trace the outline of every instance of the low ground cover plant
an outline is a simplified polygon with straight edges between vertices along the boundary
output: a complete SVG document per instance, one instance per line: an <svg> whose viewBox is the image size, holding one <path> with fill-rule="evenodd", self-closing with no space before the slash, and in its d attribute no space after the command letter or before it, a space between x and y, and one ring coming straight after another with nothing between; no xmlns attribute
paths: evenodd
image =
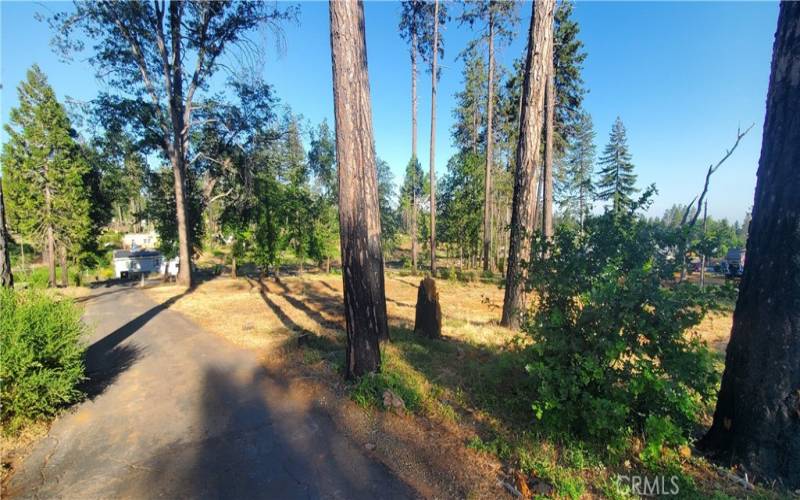
<svg viewBox="0 0 800 500"><path fill-rule="evenodd" d="M18 431L25 423L55 415L59 409L80 399L82 395L77 386L84 378L83 356L85 348L81 340L86 328L80 319L81 312L71 300L56 298L42 290L23 290L1 289L0 294L0 345L0 369L2 408L0 415L4 432L12 434Z"/></svg>

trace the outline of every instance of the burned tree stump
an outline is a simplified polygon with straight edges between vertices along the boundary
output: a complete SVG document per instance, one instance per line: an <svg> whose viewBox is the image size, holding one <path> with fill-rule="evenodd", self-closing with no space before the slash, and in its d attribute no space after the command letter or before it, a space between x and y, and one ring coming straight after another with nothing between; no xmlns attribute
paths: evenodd
<svg viewBox="0 0 800 500"><path fill-rule="evenodd" d="M414 332L417 334L421 334L433 339L437 338L441 338L441 331L442 317L438 291L436 289L435 280L431 277L426 277L420 283L418 291Z"/></svg>

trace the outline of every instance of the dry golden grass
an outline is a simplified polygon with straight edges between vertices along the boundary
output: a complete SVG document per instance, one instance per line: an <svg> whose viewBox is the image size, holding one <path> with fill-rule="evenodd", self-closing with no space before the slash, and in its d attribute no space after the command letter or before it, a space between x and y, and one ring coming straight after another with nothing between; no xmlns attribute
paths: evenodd
<svg viewBox="0 0 800 500"><path fill-rule="evenodd" d="M260 283L257 279L221 277L200 283L194 290L177 300L170 308L184 314L204 328L246 348L262 349L282 343L288 338L304 331L329 336L343 330L342 278L335 275L308 274L298 277L282 277L278 283L269 278ZM494 285L474 283L469 284L439 280L438 285L443 311L443 334L472 344L501 345L513 337L513 332L498 326L503 294L501 289ZM413 328L417 288L420 278L387 275L386 282L387 307L391 326ZM172 285L160 285L146 290L155 301L162 302L181 293L182 288Z"/></svg>

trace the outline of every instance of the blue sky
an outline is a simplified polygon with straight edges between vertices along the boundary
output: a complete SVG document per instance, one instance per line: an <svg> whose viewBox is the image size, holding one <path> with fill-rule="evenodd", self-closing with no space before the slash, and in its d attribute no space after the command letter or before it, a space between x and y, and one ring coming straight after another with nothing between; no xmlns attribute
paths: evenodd
<svg viewBox="0 0 800 500"><path fill-rule="evenodd" d="M602 150L615 117L620 115L626 126L640 187L655 182L660 192L649 213L657 216L674 203L688 203L700 190L707 165L718 160L735 139L736 128L756 124L732 157L714 176L708 199L710 216L740 220L752 204L764 114L773 38L778 12L777 2L688 3L578 2L574 10L588 54L583 74L589 92L584 107L592 114L597 134L598 152ZM407 48L397 31L400 4L395 2L366 2L365 11L375 138L378 155L390 163L398 182L410 154L410 72ZM333 126L333 112L327 2L302 2L300 25L285 27L285 50L278 51L274 43L266 43L265 78L274 86L280 99L312 124L326 118ZM34 13L68 9L71 4L55 3L3 2L0 71L2 120L6 124L10 107L16 105L16 85L33 62L43 67L60 99L91 100L103 86L95 80L93 69L79 59L70 64L60 63L49 46L50 34L47 25L34 19ZM455 93L461 85L461 63L455 57L475 35L452 21L444 30L445 50L437 116L437 176L443 176L448 158L453 154L450 137ZM430 128L430 76L422 73L419 83L419 152L425 169ZM500 62L508 66L524 49L531 4L522 5L517 39L499 51ZM453 13L459 7L450 3Z"/></svg>

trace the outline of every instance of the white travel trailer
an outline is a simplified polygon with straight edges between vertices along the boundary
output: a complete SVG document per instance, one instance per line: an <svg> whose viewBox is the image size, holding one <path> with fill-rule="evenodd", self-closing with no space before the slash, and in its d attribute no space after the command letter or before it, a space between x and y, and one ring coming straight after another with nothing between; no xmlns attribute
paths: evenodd
<svg viewBox="0 0 800 500"><path fill-rule="evenodd" d="M141 251L133 252L125 250L115 250L113 253L113 258L115 277L121 279L127 279L137 275L144 275L157 272L161 266L162 258L161 253L154 251Z"/></svg>

